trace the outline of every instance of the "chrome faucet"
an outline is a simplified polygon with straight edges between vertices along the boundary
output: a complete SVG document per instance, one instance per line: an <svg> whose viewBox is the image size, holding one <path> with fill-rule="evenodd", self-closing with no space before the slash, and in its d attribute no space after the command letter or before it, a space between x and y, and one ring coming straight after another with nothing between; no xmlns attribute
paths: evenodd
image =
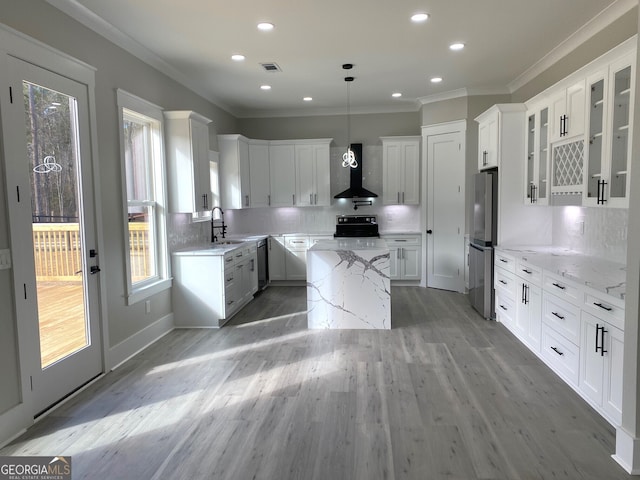
<svg viewBox="0 0 640 480"><path fill-rule="evenodd" d="M227 227L224 222L224 213L221 207L216 206L211 209L211 242L213 243L218 240L217 236L215 234L215 229L222 229L222 238L225 238L226 231ZM214 225L213 213L216 209L220 210L221 218L222 222L221 225Z"/></svg>

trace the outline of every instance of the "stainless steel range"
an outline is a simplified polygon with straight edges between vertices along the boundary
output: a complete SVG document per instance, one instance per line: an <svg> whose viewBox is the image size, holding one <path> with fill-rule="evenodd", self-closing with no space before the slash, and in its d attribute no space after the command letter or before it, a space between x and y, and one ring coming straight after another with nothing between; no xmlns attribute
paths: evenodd
<svg viewBox="0 0 640 480"><path fill-rule="evenodd" d="M336 232L334 233L334 237L380 237L379 232L377 218L375 215L338 215L336 218Z"/></svg>

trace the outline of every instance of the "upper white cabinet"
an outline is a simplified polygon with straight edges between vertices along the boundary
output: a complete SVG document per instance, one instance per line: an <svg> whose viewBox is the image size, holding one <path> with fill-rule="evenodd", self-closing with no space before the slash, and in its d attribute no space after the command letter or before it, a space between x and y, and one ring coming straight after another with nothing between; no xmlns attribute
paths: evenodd
<svg viewBox="0 0 640 480"><path fill-rule="evenodd" d="M270 142L269 149L270 166L269 175L271 186L271 200L270 205L274 207L281 207L292 206L296 204L295 190L296 188L295 181L296 177L295 172L295 149L294 144Z"/></svg>
<svg viewBox="0 0 640 480"><path fill-rule="evenodd" d="M561 89L555 93L551 99L551 105L552 113L550 121L550 142L554 142L579 136L584 134L585 124L585 80L583 79L568 87Z"/></svg>
<svg viewBox="0 0 640 480"><path fill-rule="evenodd" d="M270 205L270 171L271 155L269 143L263 141L249 140L249 182L250 186L249 207L265 207Z"/></svg>
<svg viewBox="0 0 640 480"><path fill-rule="evenodd" d="M498 133L499 111L496 109L490 109L475 119L479 123L478 132L479 137L478 154L478 170L482 170L498 166L499 158L499 140Z"/></svg>
<svg viewBox="0 0 640 480"><path fill-rule="evenodd" d="M549 164L549 113L550 107L546 104L539 104L527 111L526 159L525 176L525 192L524 203L530 205L547 205L549 198L549 184L548 180Z"/></svg>
<svg viewBox="0 0 640 480"><path fill-rule="evenodd" d="M167 165L169 197L169 211L177 213L193 213L205 211L212 208L211 202L212 196L210 184L209 141L208 125L212 121L192 111L166 111L165 116Z"/></svg>
<svg viewBox="0 0 640 480"><path fill-rule="evenodd" d="M420 201L419 189L420 153L421 136L411 136L409 137L381 137L383 148L383 201L385 205L397 204L418 205Z"/></svg>
<svg viewBox="0 0 640 480"><path fill-rule="evenodd" d="M219 154L219 167L221 202L221 206L226 209L236 209L245 208L250 206L250 184L249 161L249 146L248 139L240 135L218 135Z"/></svg>
<svg viewBox="0 0 640 480"><path fill-rule="evenodd" d="M220 183L223 208L235 209L251 207L327 206L331 204L330 189L330 144L333 139L274 140L270 141L249 139L239 135L218 135L220 155Z"/></svg>
<svg viewBox="0 0 640 480"><path fill-rule="evenodd" d="M631 133L632 129L635 75L635 54L628 54L609 65L609 68L590 78L589 131L586 161L585 184L583 204L589 206L628 207L629 175L631 152Z"/></svg>
<svg viewBox="0 0 640 480"><path fill-rule="evenodd" d="M327 139L321 142L316 140L314 143L295 143L295 164L296 206L330 206L330 145L331 139Z"/></svg>

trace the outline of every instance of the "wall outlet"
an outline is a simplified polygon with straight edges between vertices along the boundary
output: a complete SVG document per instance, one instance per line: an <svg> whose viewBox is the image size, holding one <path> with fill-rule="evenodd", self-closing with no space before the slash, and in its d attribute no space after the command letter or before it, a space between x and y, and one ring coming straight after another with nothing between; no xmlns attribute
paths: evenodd
<svg viewBox="0 0 640 480"><path fill-rule="evenodd" d="M145 313L147 314L151 313L151 304L150 300L146 300L148 301L145 301Z"/></svg>

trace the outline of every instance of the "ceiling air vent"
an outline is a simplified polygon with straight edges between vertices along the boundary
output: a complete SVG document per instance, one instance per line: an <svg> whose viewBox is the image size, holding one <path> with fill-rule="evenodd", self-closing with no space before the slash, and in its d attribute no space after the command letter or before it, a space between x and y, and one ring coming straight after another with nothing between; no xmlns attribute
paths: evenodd
<svg viewBox="0 0 640 480"><path fill-rule="evenodd" d="M271 63L261 63L261 65L265 71L270 72L281 72L281 70L279 66L275 63L273 62L269 62Z"/></svg>

